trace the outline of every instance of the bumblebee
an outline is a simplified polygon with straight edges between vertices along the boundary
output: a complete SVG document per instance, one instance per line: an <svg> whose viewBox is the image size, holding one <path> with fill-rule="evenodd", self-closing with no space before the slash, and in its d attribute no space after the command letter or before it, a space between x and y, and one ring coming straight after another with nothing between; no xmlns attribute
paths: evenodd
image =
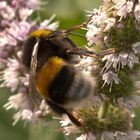
<svg viewBox="0 0 140 140"><path fill-rule="evenodd" d="M84 100L95 92L95 80L81 72L78 71L73 65L74 56L69 54L68 51L73 50L77 50L77 48L74 42L62 31L43 30L39 29L39 30L34 31L30 34L23 47L23 63L25 66L30 72L30 83L32 90L29 92L36 92L44 98L48 104L56 113L61 114L67 114L71 121L78 126L81 126L81 123L70 113L69 109L73 109L74 105L78 105L82 100Z"/></svg>

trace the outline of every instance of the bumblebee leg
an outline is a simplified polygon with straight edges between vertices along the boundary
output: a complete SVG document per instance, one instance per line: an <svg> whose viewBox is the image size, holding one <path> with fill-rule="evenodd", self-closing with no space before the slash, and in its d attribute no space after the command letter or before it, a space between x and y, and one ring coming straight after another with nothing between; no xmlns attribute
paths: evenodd
<svg viewBox="0 0 140 140"><path fill-rule="evenodd" d="M68 50L67 53L70 54L77 55L81 55L93 57L99 56L98 55L96 52L87 50L86 49L82 49L78 48L79 49Z"/></svg>
<svg viewBox="0 0 140 140"><path fill-rule="evenodd" d="M66 42L70 42L68 43L72 46L71 47L76 49L77 47L75 43L68 37L66 35L65 40Z"/></svg>
<svg viewBox="0 0 140 140"><path fill-rule="evenodd" d="M72 113L68 112L65 108L58 104L48 99L46 99L47 104L57 113L61 115L63 114L67 114L67 115L69 118L76 126L80 127L83 125L81 123Z"/></svg>
<svg viewBox="0 0 140 140"><path fill-rule="evenodd" d="M114 49L112 48L113 49L104 50L100 52L97 52L96 54L96 52L84 49L81 49L77 48L79 49L69 50L67 52L68 54L81 55L92 57L102 57L109 54L115 53L117 50L118 49Z"/></svg>

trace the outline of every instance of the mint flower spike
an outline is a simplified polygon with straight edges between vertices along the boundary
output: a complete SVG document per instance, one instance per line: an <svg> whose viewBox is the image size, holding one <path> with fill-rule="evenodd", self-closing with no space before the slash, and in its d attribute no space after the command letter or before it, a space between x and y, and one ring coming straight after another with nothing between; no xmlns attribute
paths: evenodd
<svg viewBox="0 0 140 140"><path fill-rule="evenodd" d="M26 40L28 35L32 29L41 28L56 30L58 26L58 22L51 23L54 18L54 16L53 15L50 19L46 19L47 23L48 24L41 22L38 26L36 22L32 21L30 17L35 10L39 10L43 9L39 6L44 5L38 0L24 0L26 1L20 0L12 0L7 2L7 1L2 0L0 3L0 10L1 10L0 14L1 18L0 25L1 32L0 35L0 71L1 69L0 75L1 87L9 88L11 92L15 92L15 95L11 95L8 100L8 101L4 106L5 110L15 109L16 111L15 115L13 117L14 121L13 125L14 125L20 120L37 123L39 121L43 120L44 119L41 119L48 115L50 119L50 112L51 112L48 106L44 101L45 100L40 101L40 106L39 104L38 110L32 111L33 107L30 100L28 91L29 81L29 75L26 73L24 68L21 63L22 51L22 43Z"/></svg>
<svg viewBox="0 0 140 140"><path fill-rule="evenodd" d="M92 74L97 76L97 96L101 97L101 103L95 107L93 100L89 107L81 107L78 115L86 126L88 130L88 132L85 130L83 133L81 130L82 135L76 139L84 140L86 139L90 140L94 139L99 140L138 140L140 137L140 132L133 129L133 120L135 116L134 108L139 106L140 99L139 92L139 81L135 81L136 77L138 76L140 65L139 61L140 47L139 12L140 10L140 2L136 3L132 0L104 0L103 5L98 9L94 9L92 12L88 11L88 14L94 14L91 20L87 26L87 32L86 36L87 38L88 44L94 44L92 49L96 52L100 52L103 50L113 49L118 50L111 54L108 54L100 58L94 58L94 67L96 64L96 69L92 70ZM101 115L105 108L107 110L104 116L98 118L99 114L98 112L101 111ZM94 137L87 137L87 133L91 133ZM114 120L109 127L107 127L109 124L109 120ZM108 100L109 106L103 106ZM133 32L138 32L134 35ZM130 38L130 34L132 35Z"/></svg>

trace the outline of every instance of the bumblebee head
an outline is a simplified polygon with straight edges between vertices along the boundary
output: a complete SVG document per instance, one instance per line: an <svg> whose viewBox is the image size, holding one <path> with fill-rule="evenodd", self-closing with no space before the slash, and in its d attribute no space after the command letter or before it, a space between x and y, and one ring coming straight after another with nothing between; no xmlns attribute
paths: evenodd
<svg viewBox="0 0 140 140"><path fill-rule="evenodd" d="M38 63L37 68L40 68L49 58L53 56L57 56L62 58L68 61L72 59L72 56L68 55L67 50L68 50L72 49L76 47L74 43L66 36L62 36L61 33L62 33L61 31L43 30L37 30L33 32L29 35L29 36L25 42L23 46L23 52L22 50L23 56L22 55L23 60L23 64L28 68L30 68L30 66L32 54L33 49L38 40L39 40L38 46L37 59Z"/></svg>

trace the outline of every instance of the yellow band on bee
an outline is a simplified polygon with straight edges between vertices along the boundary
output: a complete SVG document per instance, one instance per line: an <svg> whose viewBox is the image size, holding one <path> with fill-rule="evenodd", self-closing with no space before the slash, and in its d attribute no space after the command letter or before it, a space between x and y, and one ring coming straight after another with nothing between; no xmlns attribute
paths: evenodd
<svg viewBox="0 0 140 140"><path fill-rule="evenodd" d="M63 61L64 60L58 57L51 57L43 66L37 74L36 81L36 86L38 91L42 96L47 97L48 97L48 90L47 92L48 87L53 80L57 75L62 68L65 64L65 62Z"/></svg>
<svg viewBox="0 0 140 140"><path fill-rule="evenodd" d="M38 38L41 36L43 36L47 38L48 36L52 31L50 30L46 30L40 29L38 30L37 30L31 33L30 37L34 36Z"/></svg>

